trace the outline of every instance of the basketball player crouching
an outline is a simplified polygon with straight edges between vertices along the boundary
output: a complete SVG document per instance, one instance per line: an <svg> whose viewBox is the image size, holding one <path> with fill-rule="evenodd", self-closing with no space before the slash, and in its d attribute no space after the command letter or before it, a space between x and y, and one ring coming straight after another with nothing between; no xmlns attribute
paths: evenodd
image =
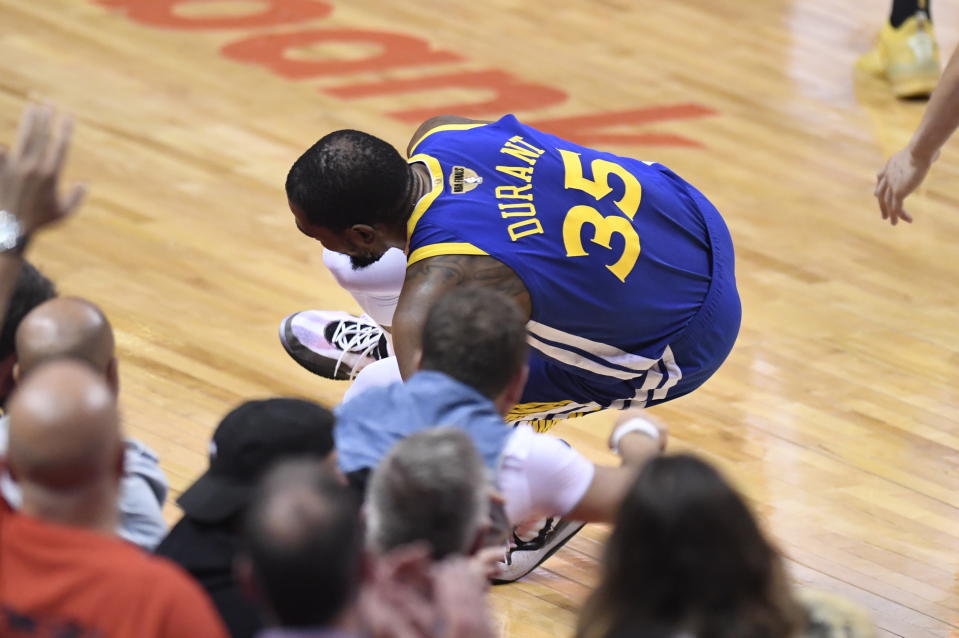
<svg viewBox="0 0 959 638"><path fill-rule="evenodd" d="M608 408L647 407L685 395L704 383L724 361L736 340L741 316L731 237L718 210L697 190L665 166L587 148L526 126L510 114L493 123L450 116L431 118L415 132L404 159L388 143L359 131L341 130L321 138L294 163L285 182L289 203L299 230L323 244L325 262L368 314L361 318L328 311L304 311L287 317L281 324L281 341L296 361L313 372L334 378L356 378L347 399L368 387L385 385L413 374L424 320L435 300L449 289L468 284L491 288L511 296L523 311L530 335L529 382L506 420L545 429L558 420Z"/></svg>

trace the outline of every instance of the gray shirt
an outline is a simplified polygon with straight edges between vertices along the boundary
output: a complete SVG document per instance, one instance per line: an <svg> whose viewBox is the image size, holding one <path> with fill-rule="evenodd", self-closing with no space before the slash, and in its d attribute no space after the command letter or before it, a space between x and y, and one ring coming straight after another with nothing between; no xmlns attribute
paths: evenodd
<svg viewBox="0 0 959 638"><path fill-rule="evenodd" d="M119 536L149 551L153 550L166 534L167 527L162 515L162 508L168 489L167 480L160 467L158 456L145 445L132 439L127 439L125 443L124 474L120 485L119 504L120 520L117 532ZM0 493L11 507L18 509L22 502L21 489L4 470L0 475ZM6 454L8 442L9 416L1 416L0 421L0 458Z"/></svg>

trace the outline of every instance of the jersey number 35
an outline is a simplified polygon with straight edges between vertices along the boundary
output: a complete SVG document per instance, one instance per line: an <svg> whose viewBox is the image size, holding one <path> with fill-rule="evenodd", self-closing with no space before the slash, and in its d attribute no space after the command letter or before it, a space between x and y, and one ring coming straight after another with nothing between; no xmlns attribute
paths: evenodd
<svg viewBox="0 0 959 638"><path fill-rule="evenodd" d="M613 202L622 214L602 215L594 206L578 205L569 209L563 221L563 240L567 257L588 256L588 251L583 247L582 236L583 227L588 224L593 228L592 243L612 251L611 240L614 234L623 237L624 243L623 252L615 263L605 267L623 283L633 269L640 254L640 239L631 222L638 210L642 195L642 187L636 177L621 165L602 159L594 159L590 165L593 179L584 177L581 154L559 149L565 169L565 188L580 190L590 195L598 202L612 193L613 189L609 184L609 178L614 175L623 182L624 190L621 198Z"/></svg>

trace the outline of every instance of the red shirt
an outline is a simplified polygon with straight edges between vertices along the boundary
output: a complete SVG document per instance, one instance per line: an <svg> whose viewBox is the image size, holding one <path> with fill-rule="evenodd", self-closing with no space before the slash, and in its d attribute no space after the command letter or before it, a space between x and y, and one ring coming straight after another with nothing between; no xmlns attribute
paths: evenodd
<svg viewBox="0 0 959 638"><path fill-rule="evenodd" d="M83 529L53 524L11 511L0 497L0 638L55 638L61 636L78 638L227 638L226 630L205 593L179 568L166 560L150 555L118 538Z"/></svg>

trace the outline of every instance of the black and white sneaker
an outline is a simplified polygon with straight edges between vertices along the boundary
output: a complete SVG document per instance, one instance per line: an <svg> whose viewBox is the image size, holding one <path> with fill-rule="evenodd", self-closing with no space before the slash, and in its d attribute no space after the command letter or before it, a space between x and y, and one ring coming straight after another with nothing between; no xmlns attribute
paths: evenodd
<svg viewBox="0 0 959 638"><path fill-rule="evenodd" d="M366 366L389 355L386 334L380 326L367 316L356 316L342 311L306 310L287 316L279 325L279 338L286 352L301 366L313 373L330 379L351 380Z"/></svg>
<svg viewBox="0 0 959 638"><path fill-rule="evenodd" d="M520 538L514 530L512 538L512 546L507 554L505 562L500 564L497 577L492 580L493 584L504 584L514 582L525 576L541 564L567 543L578 532L585 526L584 522L561 519L548 518L533 538L526 539Z"/></svg>

